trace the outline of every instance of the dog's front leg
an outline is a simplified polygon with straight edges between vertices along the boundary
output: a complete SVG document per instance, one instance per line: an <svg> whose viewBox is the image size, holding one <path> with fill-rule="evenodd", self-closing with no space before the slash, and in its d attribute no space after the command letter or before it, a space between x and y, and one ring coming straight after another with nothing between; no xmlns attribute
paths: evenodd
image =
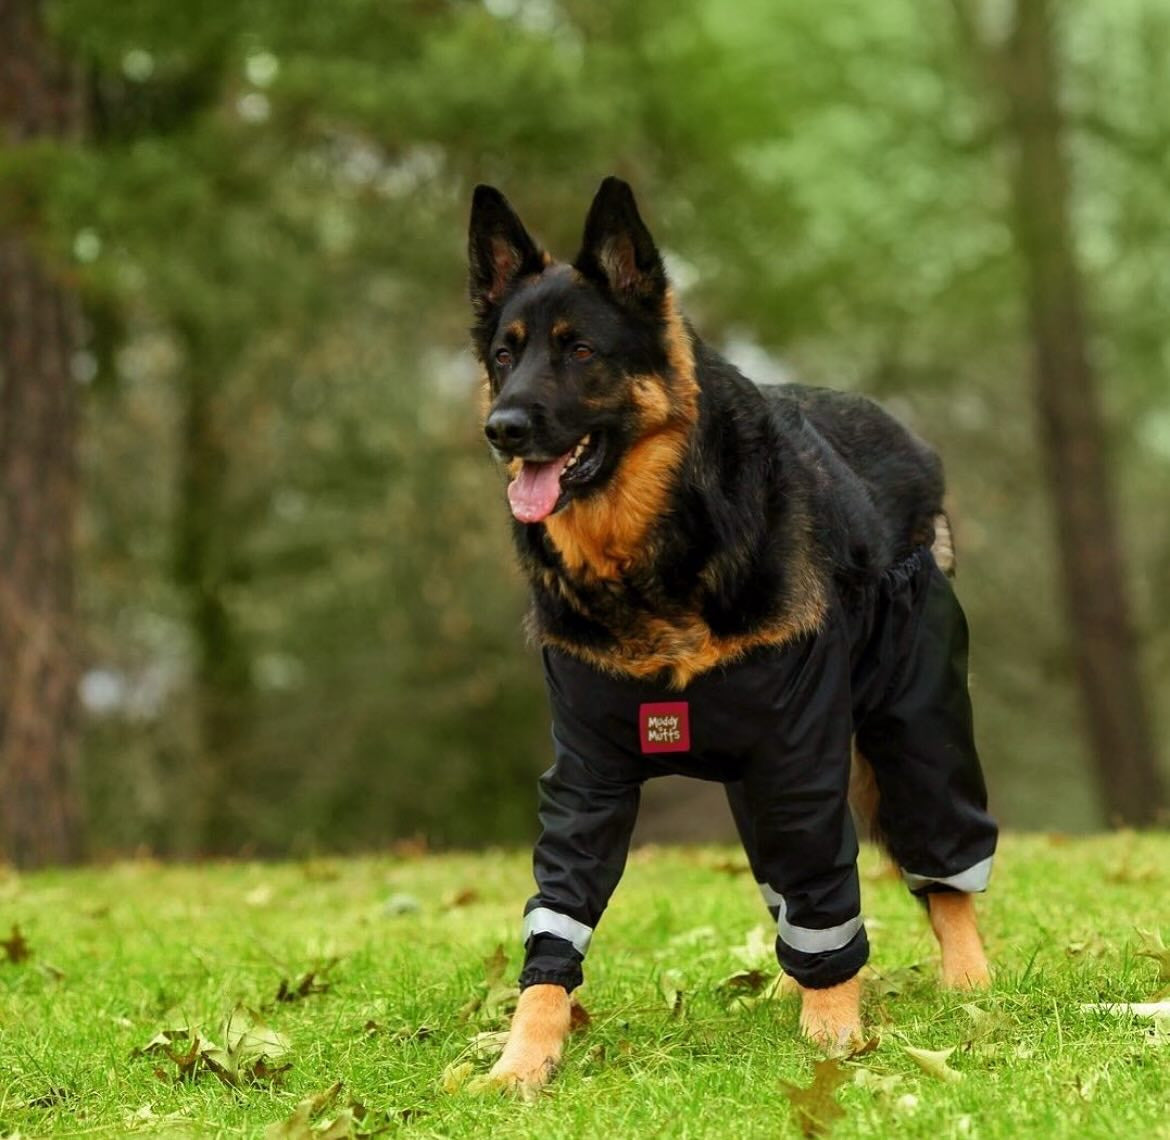
<svg viewBox="0 0 1170 1140"><path fill-rule="evenodd" d="M808 1039L830 1053L845 1052L854 1044L859 1043L863 1037L860 1013L860 978L856 976L834 986L817 989L800 986L801 1002L800 1025L802 1031Z"/></svg>
<svg viewBox="0 0 1170 1140"><path fill-rule="evenodd" d="M565 1041L571 1028L570 997L564 987L556 984L534 984L523 990L513 1018L505 1050L489 1074L491 1079L499 1084L527 1094L537 1091L550 1079L561 1059Z"/></svg>

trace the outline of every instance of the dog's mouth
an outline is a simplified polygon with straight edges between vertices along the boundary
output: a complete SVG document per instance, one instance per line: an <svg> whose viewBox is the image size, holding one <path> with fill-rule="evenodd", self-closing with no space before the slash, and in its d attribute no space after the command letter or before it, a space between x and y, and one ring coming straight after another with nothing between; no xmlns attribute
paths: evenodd
<svg viewBox="0 0 1170 1140"><path fill-rule="evenodd" d="M567 452L549 461L524 459L506 491L514 518L523 523L538 523L565 506L577 491L589 483L600 471L605 453L604 438L600 433L587 433Z"/></svg>

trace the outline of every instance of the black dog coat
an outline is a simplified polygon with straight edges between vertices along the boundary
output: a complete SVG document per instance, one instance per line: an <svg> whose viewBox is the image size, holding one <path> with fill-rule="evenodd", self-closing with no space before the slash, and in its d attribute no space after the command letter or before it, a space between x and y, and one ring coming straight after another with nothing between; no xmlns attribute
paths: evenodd
<svg viewBox="0 0 1170 1140"><path fill-rule="evenodd" d="M526 959L520 986L553 982L571 990L582 982L581 964L593 933L623 872L643 781L654 776L680 774L723 782L756 880L777 925L776 951L783 969L804 986L827 987L852 977L869 957L856 868L858 845L847 802L852 738L873 767L880 794L879 827L911 890L920 896L933 890L982 891L987 885L998 829L986 810L986 792L973 737L967 682L967 627L958 601L929 551L923 547L863 588L842 590L817 633L704 674L681 691L609 675L556 650L544 650L544 668L552 708L555 763L540 779L540 835L533 858L538 891L525 908Z"/></svg>

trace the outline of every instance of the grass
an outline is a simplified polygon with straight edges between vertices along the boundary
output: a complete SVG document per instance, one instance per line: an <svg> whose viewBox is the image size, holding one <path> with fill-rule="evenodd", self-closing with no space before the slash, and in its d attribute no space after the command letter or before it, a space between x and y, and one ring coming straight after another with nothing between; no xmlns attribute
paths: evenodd
<svg viewBox="0 0 1170 1140"><path fill-rule="evenodd" d="M766 917L737 851L703 848L637 851L591 951L582 997L593 1023L572 1039L563 1071L547 1094L530 1104L468 1091L467 1046L475 1034L503 1027L496 994L472 1013L485 991L485 959L503 942L516 972L518 915L531 886L526 853L508 853L167 867L139 861L106 868L0 877L0 940L18 923L32 953L22 963L0 961L0 1136L263 1136L267 1126L290 1117L300 1100L343 1081L326 1121L353 1099L369 1108L363 1126L414 1137L768 1137L801 1135L781 1079L808 1086L817 1054L797 1037L794 1000L732 1003L718 984L744 964L733 952ZM1163 989L1156 961L1138 955L1137 926L1170 934L1170 836L1120 834L1080 840L1007 837L981 914L998 979L992 992L973 999L940 992L935 983L933 947L918 907L867 851L862 875L876 971L867 985L866 1019L882 1035L877 1050L847 1065L833 1137L1170 1137L1170 1033L1130 1017L1082 1009L1082 1003L1150 1001ZM177 1082L177 1065L161 1053L135 1052L168 1027L200 1025L221 1045L223 1019L242 1003L286 1039L292 1067L281 1077L232 1087L210 1072ZM949 1062L962 1078L948 1083L919 1069L905 1048L956 1048ZM282 979L293 989L314 970L306 997L275 1002ZM675 1015L663 994L677 983L686 991ZM330 1136L350 1135L344 1116Z"/></svg>

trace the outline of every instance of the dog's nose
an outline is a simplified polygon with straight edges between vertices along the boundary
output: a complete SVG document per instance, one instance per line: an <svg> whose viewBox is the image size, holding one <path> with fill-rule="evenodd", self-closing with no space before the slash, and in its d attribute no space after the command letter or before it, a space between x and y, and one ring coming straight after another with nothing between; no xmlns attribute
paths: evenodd
<svg viewBox="0 0 1170 1140"><path fill-rule="evenodd" d="M484 429L486 437L493 446L504 451L519 452L529 443L532 433L532 418L527 411L517 408L501 408L492 412L486 420Z"/></svg>

